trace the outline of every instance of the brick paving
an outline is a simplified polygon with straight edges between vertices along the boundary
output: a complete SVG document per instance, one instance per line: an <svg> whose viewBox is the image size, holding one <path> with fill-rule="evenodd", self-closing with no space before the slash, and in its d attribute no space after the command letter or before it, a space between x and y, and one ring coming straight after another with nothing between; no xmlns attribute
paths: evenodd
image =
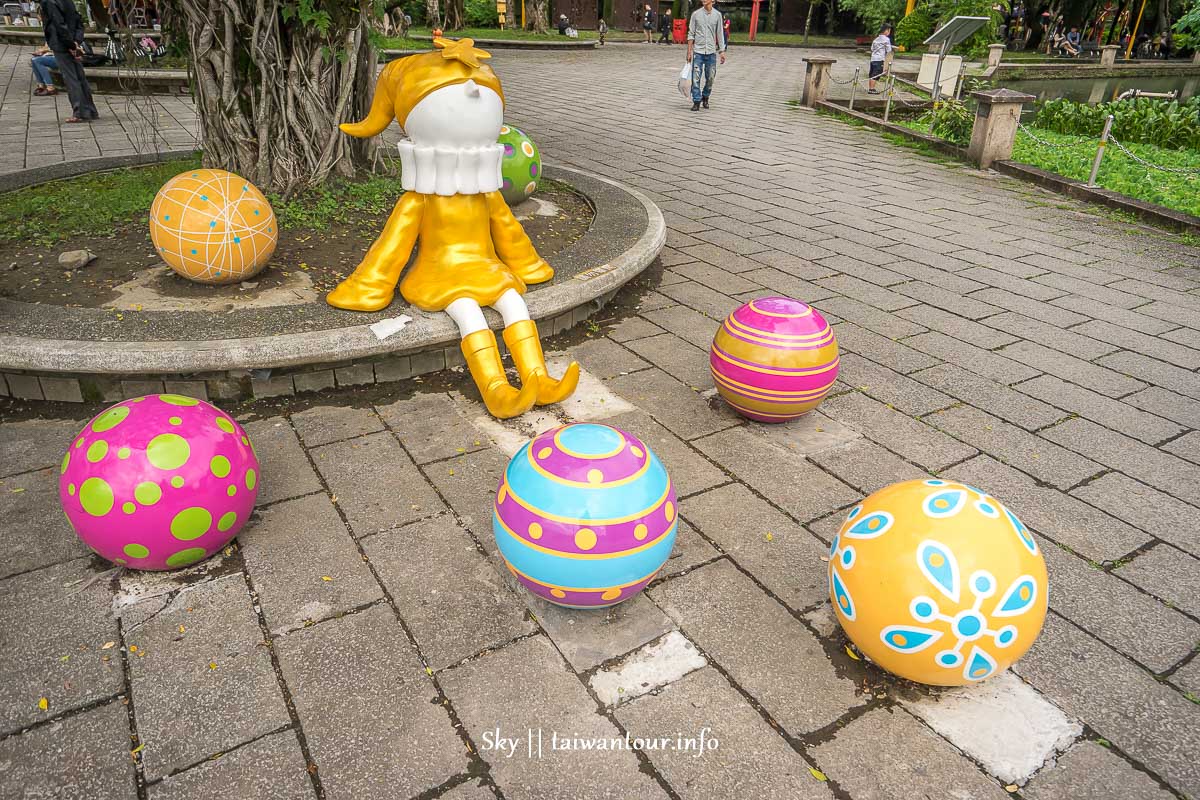
<svg viewBox="0 0 1200 800"><path fill-rule="evenodd" d="M693 115L672 92L681 51L625 44L589 54L496 54L514 122L539 141L547 158L635 184L661 205L671 229L652 290L624 292L624 312L570 350L591 376L597 403L541 411L506 425L488 420L461 374L449 392L412 381L385 399L371 389L239 408L265 464L258 513L229 553L174 576L101 573L57 511L54 465L82 417L0 424L0 797L558 798L673 797L1179 798L1200 796L1200 584L1200 447L1200 253L1170 235L1102 217L1093 209L997 176L931 161L861 130L786 106L800 76L801 51L733 49L708 112ZM849 505L890 481L936 474L990 488L1044 539L1052 606L1038 644L987 692L949 693L965 717L849 658L825 597L823 551ZM608 420L643 438L664 458L680 491L681 537L662 578L640 597L600 615L549 608L510 583L496 560L488 507L505 459L527 435L567 418ZM835 324L845 357L840 382L816 415L768 429L739 419L714 398L704 359L719 318L745 299L781 290L815 302ZM29 105L13 48L7 48L0 136L32 166L69 151L47 110ZM528 754L528 730L583 736L694 736L704 729L721 744L701 757L674 751ZM121 151L134 141L119 98L86 146ZM516 738L515 753L495 748L495 733ZM190 116L171 99L172 119L187 130Z"/></svg>

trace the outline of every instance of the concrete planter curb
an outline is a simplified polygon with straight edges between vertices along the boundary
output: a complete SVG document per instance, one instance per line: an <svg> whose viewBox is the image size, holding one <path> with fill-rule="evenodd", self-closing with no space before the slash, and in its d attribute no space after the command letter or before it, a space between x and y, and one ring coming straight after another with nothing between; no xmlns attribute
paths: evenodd
<svg viewBox="0 0 1200 800"><path fill-rule="evenodd" d="M250 337L185 340L132 340L106 341L22 335L20 320L6 333L0 333L0 381L0 395L71 401L103 400L177 381L197 382L209 396L225 399L293 393L307 386L318 387L323 381L293 379L296 375L328 371L341 374L340 385L354 375L356 383L381 382L439 370L461 363L458 330L448 315L399 306L383 312L386 317L407 313L414 321L398 333L380 341L369 328L379 315L361 324ZM641 192L611 180L564 168L546 167L547 178L565 180L587 196L596 209L596 220L578 244L605 242L617 255L595 266L541 288L533 288L525 295L531 316L542 323L542 335L559 334L598 311L628 282L654 262L666 241L666 225L660 209ZM66 327L104 312L99 309L60 309ZM158 160L92 159L93 171ZM3 302L12 319L31 310L27 303ZM13 187L37 182L18 173L7 184ZM499 327L500 316L486 308L485 313L493 327ZM635 216L642 230L635 230Z"/></svg>

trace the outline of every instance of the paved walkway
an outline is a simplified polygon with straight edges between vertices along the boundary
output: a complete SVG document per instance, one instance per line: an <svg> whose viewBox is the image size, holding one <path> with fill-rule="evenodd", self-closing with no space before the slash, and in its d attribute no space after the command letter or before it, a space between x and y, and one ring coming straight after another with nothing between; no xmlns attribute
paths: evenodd
<svg viewBox="0 0 1200 800"><path fill-rule="evenodd" d="M357 393L240 408L265 466L257 517L227 554L182 574L105 576L68 530L53 493L62 447L84 418L0 424L0 781L2 797L588 798L1156 798L1200 796L1200 527L1200 255L1169 236L1100 217L1093 209L997 176L933 162L838 121L786 107L801 71L801 51L734 49L708 112L692 114L673 91L681 50L627 44L592 54L496 54L515 123L532 133L548 157L640 186L662 206L671 229L656 285L624 296L633 309L570 349L588 372L577 402L506 425L488 422L463 375L448 393L415 381L386 398ZM1040 535L1051 574L1051 610L1040 640L1015 669L970 692L935 693L896 682L848 655L826 600L824 555L832 532L856 499L895 480L935 474L989 488ZM568 418L609 420L645 439L668 464L681 496L680 548L652 589L608 614L569 613L537 603L507 582L493 555L489 503L508 453L532 431ZM838 391L807 421L767 428L742 422L713 397L705 352L718 321L745 299L776 291L812 301L834 321L845 359ZM685 737L694 750L552 752L551 737ZM26 125L18 80L9 80L0 123L6 132ZM55 138L54 125L38 123L38 142ZM109 105L114 134L123 112Z"/></svg>

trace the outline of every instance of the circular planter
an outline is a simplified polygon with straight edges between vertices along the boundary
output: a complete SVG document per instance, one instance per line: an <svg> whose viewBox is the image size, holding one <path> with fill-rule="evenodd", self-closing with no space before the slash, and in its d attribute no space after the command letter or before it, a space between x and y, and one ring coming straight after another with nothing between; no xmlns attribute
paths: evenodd
<svg viewBox="0 0 1200 800"><path fill-rule="evenodd" d="M268 396L346 385L393 381L462 364L457 328L447 314L418 311L399 300L374 315L343 311L320 302L232 311L121 311L119 323L111 311L50 306L3 299L0 307L0 390L20 399L75 402L108 401L164 390L225 401ZM625 284L653 263L665 243L666 231L661 211L639 191L600 177L564 168L546 167L546 177L566 183L592 203L596 216L586 233L552 258L560 276L545 284L531 287L524 298L544 337L561 332L593 315ZM381 340L370 328L373 323L403 314L414 319L400 331ZM65 176L35 169L7 177L6 189ZM93 171L129 165L125 160L93 159L88 165ZM500 316L486 309L489 321L498 328Z"/></svg>

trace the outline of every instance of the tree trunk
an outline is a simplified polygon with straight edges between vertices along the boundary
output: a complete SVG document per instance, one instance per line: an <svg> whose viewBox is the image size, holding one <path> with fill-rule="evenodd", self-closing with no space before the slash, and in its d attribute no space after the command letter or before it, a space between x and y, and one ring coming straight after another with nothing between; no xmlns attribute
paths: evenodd
<svg viewBox="0 0 1200 800"><path fill-rule="evenodd" d="M517 28L517 23L516 10L520 0L507 0L505 12L505 28L512 30Z"/></svg>
<svg viewBox="0 0 1200 800"><path fill-rule="evenodd" d="M547 0L530 0L527 5L528 16L527 23L528 29L539 34L545 34L548 32L547 17Z"/></svg>
<svg viewBox="0 0 1200 800"><path fill-rule="evenodd" d="M1171 24L1169 10L1170 0L1159 0L1157 10L1156 28L1155 33L1157 34L1169 29Z"/></svg>
<svg viewBox="0 0 1200 800"><path fill-rule="evenodd" d="M439 0L425 0L427 23L431 29L435 29L443 27L440 15L439 4Z"/></svg>
<svg viewBox="0 0 1200 800"><path fill-rule="evenodd" d="M337 124L366 117L376 70L376 55L369 42L374 0L348 0L323 4L319 12L312 0L300 0L299 4L285 0L167 0L187 37L202 133L203 164L232 171L254 182L260 189L287 197L299 190L321 184L331 176L352 177L357 167L369 164L373 143L343 135Z"/></svg>
<svg viewBox="0 0 1200 800"><path fill-rule="evenodd" d="M808 46L809 40L809 34L814 11L816 4L813 0L810 0L806 13L804 28L804 33L803 44Z"/></svg>
<svg viewBox="0 0 1200 800"><path fill-rule="evenodd" d="M446 31L453 30L460 30L465 28L465 13L464 0L446 0L445 9L444 27Z"/></svg>
<svg viewBox="0 0 1200 800"><path fill-rule="evenodd" d="M776 30L776 25L778 6L778 0L769 0L765 28L766 32L774 33Z"/></svg>

